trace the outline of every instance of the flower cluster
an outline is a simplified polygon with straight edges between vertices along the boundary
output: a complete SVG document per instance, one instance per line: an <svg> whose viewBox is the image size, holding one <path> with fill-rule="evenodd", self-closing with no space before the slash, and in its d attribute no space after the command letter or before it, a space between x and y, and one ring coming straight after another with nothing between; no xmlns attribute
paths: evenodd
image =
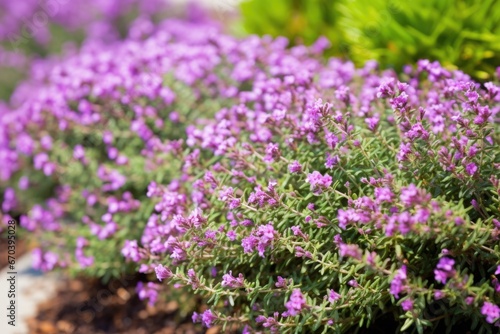
<svg viewBox="0 0 500 334"><path fill-rule="evenodd" d="M323 60L316 50L301 45L288 48L286 39L251 36L241 40L223 34L216 26L169 20L148 36L105 47L85 48L36 80L36 89L21 106L0 116L0 155L7 163L0 165L0 175L6 184L3 202L8 214L22 213L21 225L42 241L43 250L37 250L37 266L46 270L75 265L96 276L104 271L118 275L133 267L151 280L138 285L139 296L152 302L165 296L160 284L172 284L186 293L199 293L211 307L193 315L193 320L207 326L230 325L247 333L266 329L278 333L325 331L345 332L361 325L374 326L386 312L395 313L399 329L412 327L420 333L438 326L432 302L443 302L447 310L446 325L479 326L489 331L500 324L498 282L500 197L498 135L499 89L494 82L481 86L459 71L450 72L436 63L422 61L399 76L392 71L379 71L372 61L357 70L352 63L336 59ZM82 252L93 257L93 264Z"/></svg>

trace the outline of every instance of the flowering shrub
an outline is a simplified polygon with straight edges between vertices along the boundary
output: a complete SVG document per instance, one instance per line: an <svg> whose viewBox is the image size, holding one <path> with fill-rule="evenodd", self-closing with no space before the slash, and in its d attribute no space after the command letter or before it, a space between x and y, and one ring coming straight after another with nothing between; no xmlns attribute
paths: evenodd
<svg viewBox="0 0 500 334"><path fill-rule="evenodd" d="M206 326L221 324L249 332L264 330L274 332L344 331L357 326L377 326L392 313L396 320L393 329L418 331L463 326L490 332L499 324L500 300L499 193L498 111L499 88L490 82L482 89L461 72L448 72L435 63L421 61L399 81L392 72L377 72L373 62L356 71L351 64L332 59L326 64L296 59L307 49L299 47L291 49L292 58L283 50L279 58L282 63L268 65L269 76L259 77L248 91L240 93L238 103L217 113L212 121L188 128L188 144L191 148L185 157L183 183L174 189L168 184L150 183L149 194L155 200L157 212L153 214L140 242L127 245L124 250L127 255L137 248L152 255L140 259L126 256L131 260L142 264L141 270L205 296L214 307L192 317ZM210 168L204 159L191 160L190 155L209 151L218 159ZM445 314L435 314L436 304L447 309Z"/></svg>
<svg viewBox="0 0 500 334"><path fill-rule="evenodd" d="M88 274L102 276L118 276L125 269L120 252L124 238L139 236L153 210L153 205L141 205L141 199L146 198L146 188L152 178L161 184L171 180L179 166L186 124L202 115L209 117L222 107L231 105L237 91L231 78L216 73L230 70L234 65L224 57L224 43L235 44L231 39L222 39L216 44L211 44L212 36L218 36L216 24L201 25L171 20L160 25L157 32L147 39L131 37L122 43L114 43L107 47L87 46L79 53L52 67L41 67L39 74L19 87L15 95L22 103L19 107L9 110L6 106L0 117L0 155L3 162L0 173L4 185L3 212L13 215L21 214L20 225L41 241L44 251L37 251L38 267L49 270L56 266L88 268ZM227 97L219 100L215 98L222 95Z"/></svg>
<svg viewBox="0 0 500 334"><path fill-rule="evenodd" d="M169 21L147 40L130 40L109 49L87 50L56 67L40 83L35 93L19 109L3 115L0 148L4 163L0 170L3 180L13 180L4 193L3 212L30 211L20 223L42 242L36 265L44 269L67 267L100 276L115 275L134 268L151 279L138 285L139 296L151 303L164 296L165 284L203 296L211 308L195 311L193 320L209 327L219 324L246 332L344 332L357 327L374 327L393 318L393 329L423 332L432 328L465 326L491 333L500 323L500 245L500 197L498 134L499 89L493 82L480 87L461 72L449 72L436 63L421 61L399 78L391 71L380 72L372 61L360 69L336 59L320 60L324 43L287 49L287 40L251 37L238 41L209 26ZM35 191L44 204L26 203L29 191ZM435 314L436 304L446 308L445 314Z"/></svg>

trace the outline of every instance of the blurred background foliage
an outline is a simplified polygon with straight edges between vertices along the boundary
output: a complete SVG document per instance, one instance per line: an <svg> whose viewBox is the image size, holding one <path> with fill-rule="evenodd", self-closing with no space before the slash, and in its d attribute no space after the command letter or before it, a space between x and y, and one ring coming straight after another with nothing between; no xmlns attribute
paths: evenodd
<svg viewBox="0 0 500 334"><path fill-rule="evenodd" d="M420 59L437 60L450 69L459 68L479 81L491 80L495 72L495 67L500 65L500 0L366 0L246 0L241 3L242 23L247 32L261 35L268 34L274 36L282 35L288 37L292 44L303 43L312 44L321 34L333 42L328 54L351 59L358 65L362 65L366 60L375 59L384 67L389 67L400 71L404 65L414 63Z"/></svg>
<svg viewBox="0 0 500 334"><path fill-rule="evenodd" d="M496 67L500 65L500 0L284 0L242 0L240 5L241 19L237 24L228 24L228 30L239 35L251 33L287 37L293 45L301 43L312 44L321 36L326 36L332 45L326 54L352 60L359 66L372 59L377 60L383 68L393 68L399 72L405 64L413 64L420 59L437 60L449 69L459 68L479 81L491 80ZM53 57L61 53L67 43L78 46L86 39L85 27L69 30L51 21L48 26L50 41L43 45L30 37L22 43L14 43L8 39L0 40L0 100L8 101L15 87L29 73L32 59ZM121 37L126 36L127 27L139 14L134 8L114 18L112 24ZM158 19L171 15L172 8L167 5L168 11L159 9L153 14Z"/></svg>
<svg viewBox="0 0 500 334"><path fill-rule="evenodd" d="M92 1L78 0L61 2L59 6L47 11L41 5L43 1L31 0L23 0L13 5L11 0L0 0L0 101L8 101L20 82L29 77L34 63L44 63L50 66L76 51L85 43L100 43L109 44L126 38L130 28L138 21L148 19L155 23L159 22L168 17L184 17L191 19L200 13L200 9L193 6L184 8L171 5L171 0L148 0L141 3L139 0ZM119 4L118 9L106 11L107 6L112 8L114 4ZM26 12L20 16L18 7L24 8ZM37 17L45 17L47 21L38 22ZM74 13L78 13L77 17L73 19Z"/></svg>

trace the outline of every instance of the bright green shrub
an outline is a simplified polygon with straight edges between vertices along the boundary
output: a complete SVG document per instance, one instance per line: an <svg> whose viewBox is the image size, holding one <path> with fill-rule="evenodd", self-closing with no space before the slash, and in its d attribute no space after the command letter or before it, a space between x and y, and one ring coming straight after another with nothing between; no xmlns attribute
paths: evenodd
<svg viewBox="0 0 500 334"><path fill-rule="evenodd" d="M370 59L377 59L384 67L392 67L399 70L406 64L422 59L438 60L447 68L458 68L476 78L484 80L491 79L495 69L500 63L500 2L496 0L477 1L471 0L437 0L433 1L419 0L412 1L394 0L389 1L379 0L354 0L339 2L338 9L341 14L339 26L345 37L345 41L349 46L349 54L358 64Z"/></svg>
<svg viewBox="0 0 500 334"><path fill-rule="evenodd" d="M413 1L389 0L285 1L272 2L261 0L252 0L241 3L244 25L249 32L276 36L283 35L289 38L293 42L303 41L309 44L315 41L318 35L324 35L330 39L334 47L330 50L331 54L344 56L355 61L358 66L368 60L375 59L384 67L390 67L400 71L404 65L413 63L420 59L438 60L446 67L450 69L458 68L480 80L491 80L491 75L500 62L500 3L496 0L479 1L467 0L419 0Z"/></svg>
<svg viewBox="0 0 500 334"><path fill-rule="evenodd" d="M337 56L346 50L339 49L339 42L343 41L342 34L337 25L338 17L337 8L333 5L338 0L312 0L308 1L294 0L279 0L273 1L253 0L251 1L243 1L240 6L243 18L243 26L249 32L261 35L282 36L286 37L294 44L311 44L317 40L319 35L323 35L329 39Z"/></svg>

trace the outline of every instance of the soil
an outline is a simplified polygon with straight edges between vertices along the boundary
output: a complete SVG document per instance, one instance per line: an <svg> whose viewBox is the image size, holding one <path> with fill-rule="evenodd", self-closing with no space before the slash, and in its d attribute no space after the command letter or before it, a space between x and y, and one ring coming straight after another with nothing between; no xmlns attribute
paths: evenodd
<svg viewBox="0 0 500 334"><path fill-rule="evenodd" d="M138 277L133 284L129 284L125 287L116 280L104 285L98 280L80 278L62 281L54 298L39 305L38 311L35 317L28 320L29 333L34 334L74 333L83 334L126 334L197 334L201 333L214 334L220 332L218 328L212 328L206 331L198 324L193 324L190 317L180 317L178 303L174 301L158 301L155 306L150 306L138 298L135 288ZM100 298L101 302L96 302Z"/></svg>

